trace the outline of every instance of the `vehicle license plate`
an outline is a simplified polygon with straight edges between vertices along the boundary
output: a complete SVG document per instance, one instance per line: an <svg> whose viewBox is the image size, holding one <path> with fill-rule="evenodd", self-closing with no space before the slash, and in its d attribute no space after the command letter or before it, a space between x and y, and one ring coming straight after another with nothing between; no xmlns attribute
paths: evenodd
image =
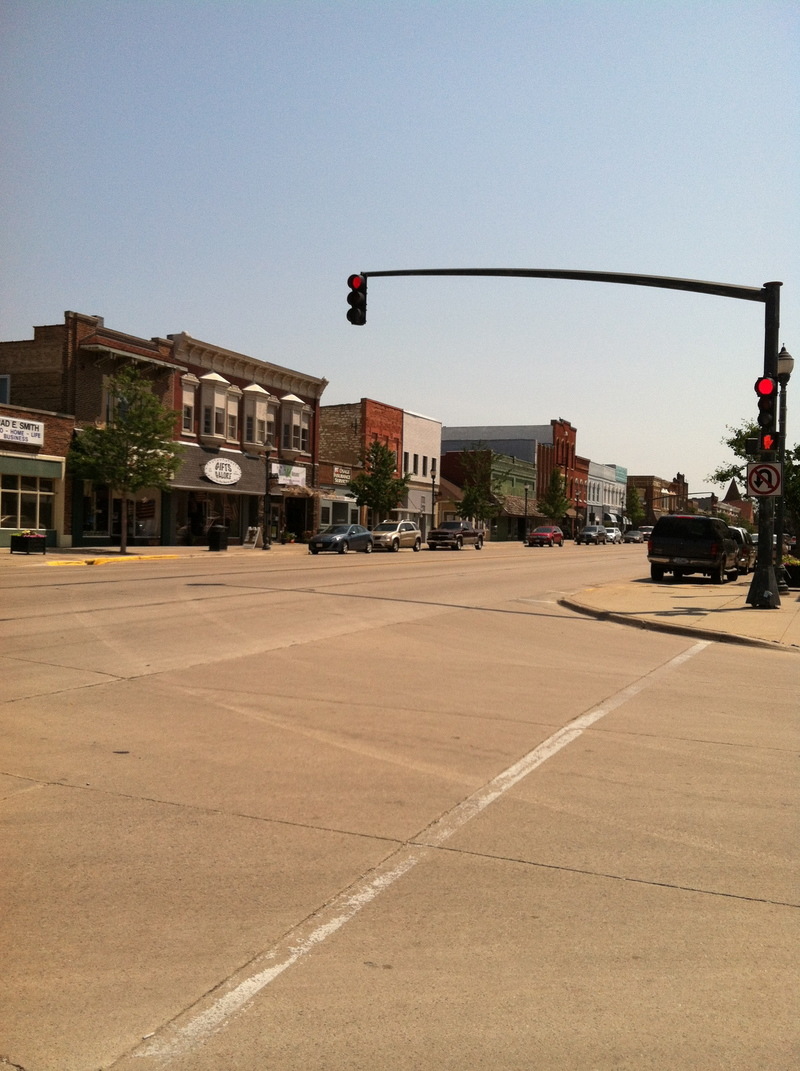
<svg viewBox="0 0 800 1071"><path fill-rule="evenodd" d="M684 565L688 564L688 558L676 557L675 560L675 564L680 565Z"/></svg>

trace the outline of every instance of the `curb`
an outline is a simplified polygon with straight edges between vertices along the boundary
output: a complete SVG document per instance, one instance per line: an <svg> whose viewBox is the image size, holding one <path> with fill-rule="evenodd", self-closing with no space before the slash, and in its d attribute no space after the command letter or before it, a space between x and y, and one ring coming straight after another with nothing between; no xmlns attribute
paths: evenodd
<svg viewBox="0 0 800 1071"><path fill-rule="evenodd" d="M177 559L185 556L174 554L167 554L163 555L136 555L111 558L94 558L71 561L66 560L45 562L45 564L51 567L57 567L66 566L68 567L90 565L121 564L136 561L149 561L154 560Z"/></svg>
<svg viewBox="0 0 800 1071"><path fill-rule="evenodd" d="M572 611L601 620L610 621L631 627L649 630L666 632L690 638L702 637L711 641L792 653L800 653L800 648L782 644L778 641L768 640L694 626L682 626L646 618L632 620L629 616L612 611L598 609L566 597L562 597L557 600L558 604Z"/></svg>

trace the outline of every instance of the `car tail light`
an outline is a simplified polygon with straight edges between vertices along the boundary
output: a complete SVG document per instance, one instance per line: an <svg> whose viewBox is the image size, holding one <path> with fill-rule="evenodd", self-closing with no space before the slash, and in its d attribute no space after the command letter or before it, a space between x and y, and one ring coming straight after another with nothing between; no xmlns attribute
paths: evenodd
<svg viewBox="0 0 800 1071"><path fill-rule="evenodd" d="M720 545L712 542L711 546L710 551L712 558L716 558L720 553Z"/></svg>

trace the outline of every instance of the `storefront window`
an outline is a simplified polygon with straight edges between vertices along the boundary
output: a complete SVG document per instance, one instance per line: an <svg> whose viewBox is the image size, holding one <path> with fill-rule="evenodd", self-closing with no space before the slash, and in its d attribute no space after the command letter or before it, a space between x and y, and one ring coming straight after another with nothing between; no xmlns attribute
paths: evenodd
<svg viewBox="0 0 800 1071"><path fill-rule="evenodd" d="M41 529L52 528L53 517L54 481L50 478L9 474L2 474L0 486L0 527L15 529Z"/></svg>
<svg viewBox="0 0 800 1071"><path fill-rule="evenodd" d="M87 481L84 483L83 504L83 532L84 536L95 535L109 536L110 532L109 523L110 511L109 498L110 500L109 489L104 485L95 485Z"/></svg>

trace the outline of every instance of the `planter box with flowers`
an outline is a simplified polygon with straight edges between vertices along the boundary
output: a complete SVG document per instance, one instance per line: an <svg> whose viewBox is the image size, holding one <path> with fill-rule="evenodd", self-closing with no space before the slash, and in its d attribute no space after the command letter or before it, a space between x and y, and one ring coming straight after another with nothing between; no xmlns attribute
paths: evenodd
<svg viewBox="0 0 800 1071"><path fill-rule="evenodd" d="M46 550L46 537L44 533L29 531L14 534L10 538L10 553L18 552L23 553L30 554L31 552L45 554Z"/></svg>
<svg viewBox="0 0 800 1071"><path fill-rule="evenodd" d="M794 558L784 558L783 567L788 585L792 588L800 588L800 559Z"/></svg>

